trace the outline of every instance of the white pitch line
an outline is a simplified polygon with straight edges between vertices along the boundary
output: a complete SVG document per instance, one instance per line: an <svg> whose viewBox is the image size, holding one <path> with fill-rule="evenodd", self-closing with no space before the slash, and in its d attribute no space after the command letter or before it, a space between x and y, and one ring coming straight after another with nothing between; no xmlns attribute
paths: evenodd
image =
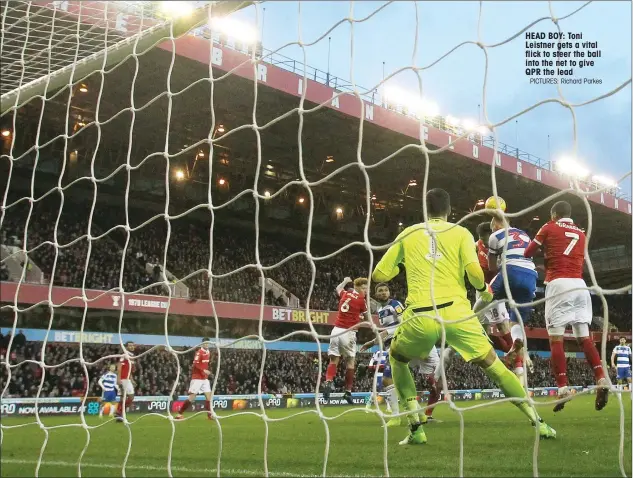
<svg viewBox="0 0 633 478"><path fill-rule="evenodd" d="M258 471L239 469L220 468L220 474L224 476L240 475L259 476L264 476L263 470ZM170 470L188 473L217 473L217 468L194 468L179 466L172 466ZM159 471L166 472L167 466L137 465L127 465L125 470L141 470L155 472ZM122 464L94 463L82 463L82 468L115 469L122 470ZM311 475L283 472L269 472L269 476L274 477L285 477L316 478L323 476L321 475ZM77 462L57 461L42 461L41 466L45 466L77 468ZM0 460L1 465L9 464L24 465L37 465L37 460L9 459ZM366 475L327 475L329 476L342 478L351 476L362 477Z"/></svg>

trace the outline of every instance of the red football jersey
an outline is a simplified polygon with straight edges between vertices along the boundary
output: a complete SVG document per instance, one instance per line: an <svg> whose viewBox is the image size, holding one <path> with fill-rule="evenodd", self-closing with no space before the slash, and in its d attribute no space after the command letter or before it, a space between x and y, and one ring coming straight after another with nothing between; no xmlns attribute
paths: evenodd
<svg viewBox="0 0 633 478"><path fill-rule="evenodd" d="M544 251L546 275L545 283L560 278L583 278L584 252L586 238L585 233L573 223L571 218L563 218L556 222L552 221L547 222L538 232L534 240Z"/></svg>
<svg viewBox="0 0 633 478"><path fill-rule="evenodd" d="M354 290L347 291L343 290L340 294L340 298L337 317L334 326L347 329L352 327L360 322L360 316L367 311L365 297L361 294Z"/></svg>
<svg viewBox="0 0 633 478"><path fill-rule="evenodd" d="M193 361L192 372L192 379L197 380L204 379L208 379L208 375L203 372L208 369L210 360L210 350L206 350L202 348L199 348L196 353Z"/></svg>
<svg viewBox="0 0 633 478"><path fill-rule="evenodd" d="M133 369L133 365L132 362L124 357L120 357L121 369L121 374L120 379L123 380L127 380L131 379Z"/></svg>
<svg viewBox="0 0 633 478"><path fill-rule="evenodd" d="M480 239L479 239L476 244L478 258L480 266L483 270L486 283L490 283L494 277L494 274L491 274L488 268L488 248L486 244Z"/></svg>

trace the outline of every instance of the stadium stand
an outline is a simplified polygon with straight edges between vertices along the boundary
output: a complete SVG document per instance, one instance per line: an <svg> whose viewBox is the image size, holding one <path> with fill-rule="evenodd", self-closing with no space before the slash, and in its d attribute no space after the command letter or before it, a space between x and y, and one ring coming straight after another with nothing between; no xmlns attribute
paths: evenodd
<svg viewBox="0 0 633 478"><path fill-rule="evenodd" d="M318 367L318 358L316 353L268 351L266 360L262 385L263 392L278 393L309 393L315 390ZM257 350L222 349L220 373L216 394L252 394L257 392L257 380L261 364L262 352ZM159 348L135 360L135 379L138 384L138 395L170 395L177 375L177 361L171 353ZM83 396L85 392L85 379L81 365L75 360L60 367L47 369L41 397ZM459 358L452 361L447 371L448 386L450 390L495 388L479 368L469 366ZM12 377L9 387L9 397L32 397L36 395L42 372L41 368L32 363L24 363L12 370ZM48 343L46 349L46 361L48 365L56 365L79 358L79 346L75 344ZM14 341L10 361L15 363L25 360L37 360L41 358L42 342ZM583 359L568 358L568 375L571 383L586 386L593 383L593 373ZM549 360L533 355L535 371L530 377L530 385L535 387L556 386L549 370ZM120 352L119 346L84 344L83 353L85 361L94 361ZM176 389L176 395L184 395L188 386L193 352L179 355L181 370L180 380ZM92 366L88 366L90 388L87 396L101 395L96 382L110 363L116 363L116 359L101 361ZM367 376L355 382L355 391L365 391L371 389L371 376ZM9 337L1 337L0 354L5 355ZM420 390L425 387L424 378L418 373L415 378ZM3 367L0 377L0 387L4 387L7 375ZM137 346L136 354L148 351L149 347ZM322 355L324 370L327 363L327 356ZM216 354L211 369L215 370Z"/></svg>

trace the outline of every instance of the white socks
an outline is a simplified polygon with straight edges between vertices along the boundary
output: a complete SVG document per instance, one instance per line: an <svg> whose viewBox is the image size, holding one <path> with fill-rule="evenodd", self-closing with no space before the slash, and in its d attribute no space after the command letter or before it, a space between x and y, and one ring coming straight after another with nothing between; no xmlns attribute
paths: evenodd
<svg viewBox="0 0 633 478"><path fill-rule="evenodd" d="M399 406L397 392L393 384L386 387L385 390L387 394L387 400L389 404L394 415L399 414Z"/></svg>
<svg viewBox="0 0 633 478"><path fill-rule="evenodd" d="M517 323L517 324L512 325L511 330L511 334L513 341L513 342L517 340L518 339L525 343L525 340L523 332L521 325Z"/></svg>

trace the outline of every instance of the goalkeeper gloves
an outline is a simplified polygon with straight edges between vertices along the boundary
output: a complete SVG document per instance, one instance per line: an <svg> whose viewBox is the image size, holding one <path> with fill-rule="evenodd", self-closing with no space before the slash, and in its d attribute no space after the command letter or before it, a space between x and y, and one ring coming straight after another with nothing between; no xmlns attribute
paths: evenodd
<svg viewBox="0 0 633 478"><path fill-rule="evenodd" d="M478 290L480 297L483 301L488 303L492 301L493 299L493 294L488 284L484 284L484 286L482 290Z"/></svg>

